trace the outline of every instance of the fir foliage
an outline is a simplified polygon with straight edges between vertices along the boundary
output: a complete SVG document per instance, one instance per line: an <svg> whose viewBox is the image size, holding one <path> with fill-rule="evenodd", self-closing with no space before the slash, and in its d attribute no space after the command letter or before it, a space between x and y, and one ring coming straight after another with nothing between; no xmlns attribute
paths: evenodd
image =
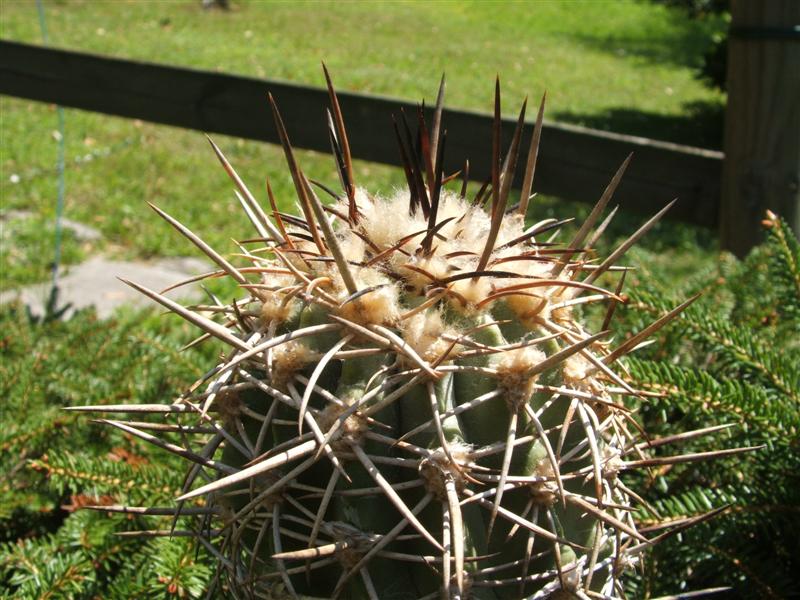
<svg viewBox="0 0 800 600"><path fill-rule="evenodd" d="M656 547L640 579L630 592L636 598L725 585L733 587L726 598L798 598L796 575L800 570L800 443L800 246L785 223L770 213L766 222L768 239L742 262L728 256L722 258L717 272L675 287L660 280L657 273L643 273L625 312L629 325L639 326L667 310L688 293L703 291L705 296L662 334L662 339L627 362L631 377L640 387L658 394L641 403L640 413L645 429L661 436L720 423L733 425L712 439L701 438L686 443L685 451L698 452L718 447L763 446L759 451L729 459L675 466L651 471L646 497L651 509L641 511L642 523L658 516L677 519L698 515L715 508L729 507L720 517L684 531ZM664 356L678 357L672 362L663 361Z"/></svg>
<svg viewBox="0 0 800 600"><path fill-rule="evenodd" d="M0 393L3 399L0 433L0 468L4 474L0 489L0 597L17 599L50 598L201 598L213 573L210 560L191 538L155 538L121 537L117 533L165 527L161 518L110 514L78 509L86 505L170 503L180 487L182 470L177 461L121 433L101 427L62 411L64 405L80 402L114 403L128 401L161 402L198 371L190 355L174 350L188 340L186 330L148 313L126 313L111 321L100 321L90 312L81 312L67 322L56 321L32 322L21 307L7 306L0 309L0 325L4 331L0 345Z"/></svg>

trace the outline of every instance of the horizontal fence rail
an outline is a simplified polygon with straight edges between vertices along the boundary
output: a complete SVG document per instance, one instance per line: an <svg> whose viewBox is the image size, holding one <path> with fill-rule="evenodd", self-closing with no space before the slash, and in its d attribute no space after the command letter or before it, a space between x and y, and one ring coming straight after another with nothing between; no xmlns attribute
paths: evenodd
<svg viewBox="0 0 800 600"><path fill-rule="evenodd" d="M0 94L59 104L80 109L273 143L279 142L266 101L268 91L276 98L294 146L330 153L325 117L328 98L324 89L248 77L127 60L0 40ZM653 212L673 198L679 198L671 217L707 227L717 226L723 153L545 121L534 186L536 192L581 201L595 201L625 157L633 151L634 157L614 199L623 206L638 212ZM416 104L403 100L341 91L339 95L354 158L400 166L400 157L392 128L391 115L416 110ZM488 176L491 151L491 115L444 108L443 128L447 129L446 171L458 170L469 157L471 175L479 180ZM504 140L510 140L515 120L507 118L503 125ZM527 148L532 130L529 125L521 147Z"/></svg>

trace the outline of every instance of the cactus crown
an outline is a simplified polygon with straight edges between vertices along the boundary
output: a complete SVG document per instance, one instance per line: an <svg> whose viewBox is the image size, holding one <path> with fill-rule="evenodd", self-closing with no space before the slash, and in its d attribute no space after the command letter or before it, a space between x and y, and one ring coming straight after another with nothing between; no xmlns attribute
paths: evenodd
<svg viewBox="0 0 800 600"><path fill-rule="evenodd" d="M270 217L212 142L213 149L236 186L239 200L258 234L258 248L240 246L247 265L236 267L163 210L152 207L219 265L213 276L229 276L248 294L242 299L188 308L138 284L129 284L203 330L201 340L214 337L228 345L218 364L171 405L81 407L85 410L166 413L193 424L170 440L147 433L142 425L113 419L105 422L183 456L191 463L177 508L157 514L201 513L202 522L195 534L219 558L218 585L236 598L294 596L300 593L346 598L605 598L621 596L621 575L654 540L638 529L633 515L639 497L622 482L624 471L705 456L645 458L648 444L665 444L709 432L701 431L655 442L646 440L624 403L625 396L641 396L627 378L619 360L692 302L694 297L621 343L609 340L606 329L621 298L625 270L617 261L666 211L657 213L605 260L595 260L590 249L608 222L599 223L627 164L627 158L576 235L565 245L554 237L562 223L550 219L525 227L545 104L543 97L524 167L521 202L507 206L520 155L525 105L506 153L501 152L500 87L496 85L490 178L473 197L467 194L468 163L459 177L442 172L447 135L442 126L443 78L430 129L420 109L416 135L403 115L394 126L409 187L384 200L357 186L340 106L326 70L330 99L329 134L343 190L340 195L308 180L298 164L275 102L270 101L303 216L281 214L269 187ZM578 319L577 305L606 303L601 331L593 333ZM316 188L334 197L327 207L319 200ZM613 292L599 285L602 276L616 283Z"/></svg>

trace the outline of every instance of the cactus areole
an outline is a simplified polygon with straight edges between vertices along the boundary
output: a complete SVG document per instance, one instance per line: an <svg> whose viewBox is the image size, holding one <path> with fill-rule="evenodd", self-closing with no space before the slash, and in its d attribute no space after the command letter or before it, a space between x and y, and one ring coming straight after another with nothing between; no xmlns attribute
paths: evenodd
<svg viewBox="0 0 800 600"><path fill-rule="evenodd" d="M187 459L185 488L174 506L139 512L167 515L200 514L194 534L219 562L211 597L256 598L304 597L390 599L621 598L625 573L657 538L644 536L635 519L638 495L623 483L628 470L696 458L701 455L646 457L649 442L625 406L637 393L625 376L624 356L688 305L692 299L621 342L605 332L621 297L625 271L618 261L664 212L655 215L607 258L595 256L591 248L607 223L602 217L628 161L624 162L587 219L567 240L559 239L560 221L526 222L542 120L543 98L528 149L521 148L525 106L511 141L501 141L499 83L496 87L494 128L487 146L492 165L484 186L468 194L468 166L460 173L443 173L446 138L442 116L443 79L431 124L422 115L397 115L394 130L408 185L386 198L376 197L356 183L343 116L326 70L330 98L329 133L341 184L339 193L308 180L298 162L274 100L270 104L294 184L301 216L280 213L268 188L269 208L257 201L216 146L211 142L255 231L241 246L235 265L162 210L152 207L219 266L209 277L230 277L239 285L240 297L226 305L215 298L205 306L185 307L152 290L129 283L203 331L199 342L213 337L226 345L219 362L172 404L75 407L108 413L156 413L171 423L158 428L111 418L103 421ZM595 331L579 319L587 304L598 304ZM521 202L508 204L520 156Z"/></svg>

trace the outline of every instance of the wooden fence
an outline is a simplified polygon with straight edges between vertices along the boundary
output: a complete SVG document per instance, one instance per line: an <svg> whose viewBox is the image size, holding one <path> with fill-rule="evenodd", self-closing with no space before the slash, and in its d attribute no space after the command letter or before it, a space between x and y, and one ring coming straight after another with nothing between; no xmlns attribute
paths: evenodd
<svg viewBox="0 0 800 600"><path fill-rule="evenodd" d="M274 143L278 141L266 100L267 91L276 98L294 146L326 152L330 151L325 122L326 90L276 81L132 61L0 40L0 93L80 109ZM674 197L680 199L670 216L699 225L717 227L723 153L562 124L545 122L534 189L540 193L589 202L596 200L624 158L633 151L634 158L614 198L622 205L638 212L653 213ZM400 160L390 118L404 106L407 112L416 110L416 105L407 101L340 91L340 98L354 157L399 166ZM473 175L481 180L489 173L491 116L474 112L444 108L443 126L448 132L446 169L458 169L468 157ZM510 139L514 124L512 118L504 122L504 140Z"/></svg>

